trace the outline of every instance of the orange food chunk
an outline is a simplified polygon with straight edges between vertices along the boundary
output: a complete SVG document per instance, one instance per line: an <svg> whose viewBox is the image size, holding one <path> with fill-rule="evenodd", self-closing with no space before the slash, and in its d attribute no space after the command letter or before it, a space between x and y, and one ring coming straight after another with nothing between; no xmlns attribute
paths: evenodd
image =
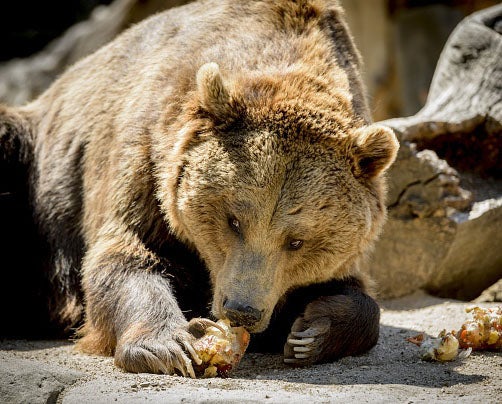
<svg viewBox="0 0 502 404"><path fill-rule="evenodd" d="M202 361L202 365L193 365L197 375L204 377L227 377L232 370L237 366L245 352L250 340L250 334L242 327L231 327L229 320L220 320L216 323L219 327L208 327L205 334L194 342L193 347Z"/></svg>

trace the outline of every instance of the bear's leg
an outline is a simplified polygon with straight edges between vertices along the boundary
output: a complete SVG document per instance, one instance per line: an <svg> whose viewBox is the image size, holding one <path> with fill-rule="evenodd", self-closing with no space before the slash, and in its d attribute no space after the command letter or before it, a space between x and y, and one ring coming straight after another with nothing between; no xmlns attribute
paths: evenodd
<svg viewBox="0 0 502 404"><path fill-rule="evenodd" d="M170 282L159 273L160 260L138 240L131 236L120 239L101 239L86 253L83 269L83 285L86 302L86 320L81 332L82 338L77 345L83 352L106 354L114 354L116 365L130 372L146 372L172 374L178 373L195 377L189 354L196 362L200 362L191 345L195 338L188 332L188 324L176 301Z"/></svg>
<svg viewBox="0 0 502 404"><path fill-rule="evenodd" d="M296 319L292 326L284 348L284 361L290 365L301 366L331 361L344 356L361 354L372 348L377 342L379 334L379 325L380 311L376 302L357 285L346 285L340 294L320 297L308 304L303 314Z"/></svg>

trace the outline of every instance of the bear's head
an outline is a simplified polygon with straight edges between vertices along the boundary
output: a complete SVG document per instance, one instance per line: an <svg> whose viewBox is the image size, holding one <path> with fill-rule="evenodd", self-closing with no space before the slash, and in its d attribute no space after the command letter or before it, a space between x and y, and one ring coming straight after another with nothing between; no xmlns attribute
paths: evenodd
<svg viewBox="0 0 502 404"><path fill-rule="evenodd" d="M170 224L180 237L193 246L207 264L214 290L212 311L217 318L227 317L256 333L267 328L274 307L286 292L297 287L355 275L357 263L375 240L385 217L384 199L385 187L382 175L394 160L399 145L391 130L379 125L365 125L351 111L350 100L345 93L329 89L329 84L302 73L252 75L225 81L216 63L209 63L201 67L197 75L197 88L192 106L184 112L190 117L178 132L172 160L177 161L168 210Z"/></svg>

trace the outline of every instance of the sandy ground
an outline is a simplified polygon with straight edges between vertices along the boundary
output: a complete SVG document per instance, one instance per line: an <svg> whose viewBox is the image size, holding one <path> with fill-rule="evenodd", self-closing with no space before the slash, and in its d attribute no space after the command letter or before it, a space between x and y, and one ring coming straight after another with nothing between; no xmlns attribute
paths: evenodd
<svg viewBox="0 0 502 404"><path fill-rule="evenodd" d="M232 402L246 403L347 402L468 402L499 403L502 399L502 354L492 352L474 353L469 358L448 363L429 363L419 359L416 347L404 339L423 331L434 336L443 328L457 328L468 318L463 309L469 304L432 298L421 293L407 298L382 302L381 336L378 345L370 352L362 356L345 358L335 363L297 369L290 368L283 364L281 355L247 354L231 378L190 380L181 377L143 374L127 374L115 368L111 358L96 357L75 353L71 343L64 341L19 341L5 340L0 343L0 402L104 403L115 402L209 403Z"/></svg>

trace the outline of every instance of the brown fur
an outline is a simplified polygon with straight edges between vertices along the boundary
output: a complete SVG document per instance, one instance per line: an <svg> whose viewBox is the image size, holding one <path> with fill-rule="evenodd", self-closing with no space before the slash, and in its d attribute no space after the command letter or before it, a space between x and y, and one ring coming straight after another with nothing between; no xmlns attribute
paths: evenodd
<svg viewBox="0 0 502 404"><path fill-rule="evenodd" d="M379 308L369 296L360 293L360 288L348 285L342 293L332 296L324 296L307 305L303 314L296 319L291 328L292 332L307 330L310 326L319 331L320 335L316 335L316 339L310 346L309 357L297 363L299 365L304 365L328 361L348 355L355 355L365 352L375 345L377 341L380 315ZM294 357L294 352L290 344L286 344L284 350L285 357ZM295 338L294 334L289 334L288 338Z"/></svg>
<svg viewBox="0 0 502 404"><path fill-rule="evenodd" d="M184 348L191 340L183 310L186 304L195 316L206 303L197 290L212 290L212 312L215 317L224 317L224 302L230 298L262 313L256 324L247 324L251 332L265 331L279 302L292 291L311 285L358 279L357 286L337 297L316 298L301 318L303 328L325 316L334 324L336 316L353 318L357 311L375 325L375 304L366 294L358 264L375 240L384 220L385 183L382 174L394 160L398 145L391 130L370 124L358 71L360 63L336 1L206 0L160 14L127 31L113 42L68 70L43 96L22 110L0 109L0 138L3 150L10 150L11 138L22 139L22 150L30 150L31 197L37 224L50 249L51 276L59 287L55 301L63 323L74 323L83 305L76 284L81 275L86 314L80 346L86 351L109 354L115 351L116 364L128 370L187 374ZM345 353L360 352L374 345L379 328L371 327L369 342L349 349ZM322 348L314 361L329 360L344 353L339 350ZM303 240L303 248L292 252L287 243L297 239ZM229 219L237 217L241 226L237 233L229 227ZM211 285L197 285L196 280L203 279L207 267ZM330 332L320 339L329 344ZM352 329L357 342L361 331Z"/></svg>

